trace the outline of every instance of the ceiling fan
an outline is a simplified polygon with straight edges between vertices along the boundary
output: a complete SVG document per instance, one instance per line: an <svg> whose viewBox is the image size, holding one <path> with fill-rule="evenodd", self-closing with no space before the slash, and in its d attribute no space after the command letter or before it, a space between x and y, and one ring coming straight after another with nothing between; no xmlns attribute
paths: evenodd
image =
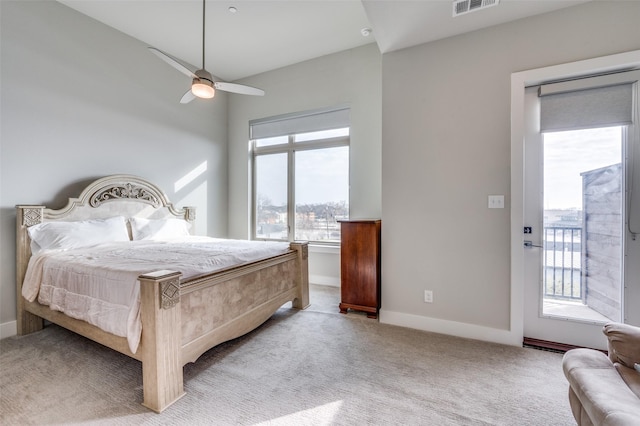
<svg viewBox="0 0 640 426"><path fill-rule="evenodd" d="M191 89L184 94L179 103L185 104L191 101L197 97L207 99L214 97L216 89L223 91L247 95L264 96L264 91L260 89L249 86L232 83L218 81L214 81L213 77L205 68L205 0L203 0L203 4L202 41L202 69L193 71L182 64L175 58L168 54L154 47L148 47L150 51L182 73L192 78L192 82Z"/></svg>

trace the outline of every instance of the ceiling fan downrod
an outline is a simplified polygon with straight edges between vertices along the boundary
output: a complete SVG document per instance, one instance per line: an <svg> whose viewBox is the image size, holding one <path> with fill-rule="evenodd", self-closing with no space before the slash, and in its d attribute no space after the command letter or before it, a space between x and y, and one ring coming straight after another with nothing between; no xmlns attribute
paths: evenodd
<svg viewBox="0 0 640 426"><path fill-rule="evenodd" d="M196 77L193 78L192 83L191 91L194 96L205 99L209 99L215 97L215 89L212 75L205 70L205 45L206 11L205 7L206 1L203 0L202 15L202 68L195 72Z"/></svg>
<svg viewBox="0 0 640 426"><path fill-rule="evenodd" d="M206 0L203 0L202 15L202 68L204 71L205 67L205 27L206 29L205 20L205 15L206 17L205 10L205 6Z"/></svg>

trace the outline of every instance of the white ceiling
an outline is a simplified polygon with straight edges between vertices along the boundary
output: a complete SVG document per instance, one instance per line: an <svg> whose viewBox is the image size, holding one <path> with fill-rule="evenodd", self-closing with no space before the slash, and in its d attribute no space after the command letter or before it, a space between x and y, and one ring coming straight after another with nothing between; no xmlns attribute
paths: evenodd
<svg viewBox="0 0 640 426"><path fill-rule="evenodd" d="M589 0L501 0L499 5L452 18L453 0L208 0L206 4L206 69L224 81L232 81L324 55L375 42L382 53L388 52L514 20L582 3ZM199 68L202 61L202 2L198 0L59 0L57 1ZM372 28L372 34L365 38L361 33L362 28ZM232 6L238 10L235 14L228 11Z"/></svg>

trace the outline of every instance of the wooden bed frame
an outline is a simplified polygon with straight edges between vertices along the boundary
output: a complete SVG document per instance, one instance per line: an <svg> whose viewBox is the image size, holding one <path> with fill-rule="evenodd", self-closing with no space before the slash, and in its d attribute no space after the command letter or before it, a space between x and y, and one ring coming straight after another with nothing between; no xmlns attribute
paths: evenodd
<svg viewBox="0 0 640 426"><path fill-rule="evenodd" d="M143 362L143 405L157 412L162 411L185 394L183 386L183 365L194 361L207 350L221 343L243 335L259 326L285 303L291 301L294 308L305 309L309 303L308 270L308 246L306 242L290 243L291 252L241 266L228 268L196 279L181 281L181 272L164 270L140 276L141 317L143 330L140 344L135 354L130 351L126 338L113 335L85 322L68 317L37 302L29 302L21 296L22 286L31 253L28 227L44 222L82 220L117 216L153 218L181 218L193 224L196 210L192 207L176 209L158 187L142 178L129 175L113 175L98 180L89 185L77 198L70 198L66 207L57 210L31 205L17 206L17 333L22 335L41 330L45 319Z"/></svg>

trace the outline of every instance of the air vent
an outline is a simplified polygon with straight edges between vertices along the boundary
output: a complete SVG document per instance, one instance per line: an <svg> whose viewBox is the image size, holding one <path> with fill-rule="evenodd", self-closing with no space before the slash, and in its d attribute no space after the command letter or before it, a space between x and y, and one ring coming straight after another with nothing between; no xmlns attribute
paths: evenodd
<svg viewBox="0 0 640 426"><path fill-rule="evenodd" d="M453 3L453 17L459 16L468 13L476 11L490 7L495 6L499 4L499 0L455 0Z"/></svg>

